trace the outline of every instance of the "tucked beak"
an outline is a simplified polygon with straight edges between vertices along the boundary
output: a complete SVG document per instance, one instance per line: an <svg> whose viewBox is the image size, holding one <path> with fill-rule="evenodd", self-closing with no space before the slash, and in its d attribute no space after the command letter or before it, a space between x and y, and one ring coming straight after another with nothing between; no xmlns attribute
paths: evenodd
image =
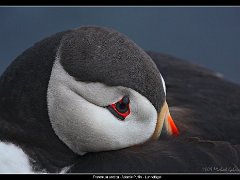
<svg viewBox="0 0 240 180"><path fill-rule="evenodd" d="M156 127L152 137L153 140L157 140L160 136L161 133L163 133L163 129L164 129L164 133L167 133L167 135L177 136L179 135L179 131L174 122L170 114L167 102L165 100L165 102L158 116Z"/></svg>

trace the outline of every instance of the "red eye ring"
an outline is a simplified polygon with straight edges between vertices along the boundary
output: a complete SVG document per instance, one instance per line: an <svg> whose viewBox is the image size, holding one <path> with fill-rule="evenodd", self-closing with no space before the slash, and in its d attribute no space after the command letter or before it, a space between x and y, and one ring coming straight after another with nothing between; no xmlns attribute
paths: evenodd
<svg viewBox="0 0 240 180"><path fill-rule="evenodd" d="M130 107L129 105L130 101L128 97L129 96L124 96L121 100L115 103L108 106L107 107L110 112L118 118L122 120L124 120L130 113Z"/></svg>

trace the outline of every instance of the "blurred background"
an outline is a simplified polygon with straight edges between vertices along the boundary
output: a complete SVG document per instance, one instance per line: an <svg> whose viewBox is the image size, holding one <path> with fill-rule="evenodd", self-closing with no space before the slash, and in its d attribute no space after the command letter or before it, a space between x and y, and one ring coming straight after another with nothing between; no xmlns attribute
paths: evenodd
<svg viewBox="0 0 240 180"><path fill-rule="evenodd" d="M240 7L0 7L0 73L1 75L8 65L24 50L43 38L52 34L65 30L78 27L82 25L97 25L111 27L125 34L145 50L150 50L165 53L211 69L224 75L225 78L240 85Z"/></svg>

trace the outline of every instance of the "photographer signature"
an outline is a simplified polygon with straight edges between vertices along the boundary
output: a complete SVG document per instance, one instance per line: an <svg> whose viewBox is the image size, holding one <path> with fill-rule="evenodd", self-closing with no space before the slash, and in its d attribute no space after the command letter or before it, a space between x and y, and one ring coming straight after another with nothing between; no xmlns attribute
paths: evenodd
<svg viewBox="0 0 240 180"><path fill-rule="evenodd" d="M218 173L222 172L225 173L223 172L228 173L240 173L240 168L236 167L220 167L211 166L207 167L204 167L201 169L205 172L220 172Z"/></svg>

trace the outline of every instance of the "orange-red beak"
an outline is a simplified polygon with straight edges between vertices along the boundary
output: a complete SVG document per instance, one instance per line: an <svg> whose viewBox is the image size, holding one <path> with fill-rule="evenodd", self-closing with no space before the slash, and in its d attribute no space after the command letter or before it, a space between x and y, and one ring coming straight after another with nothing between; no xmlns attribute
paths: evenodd
<svg viewBox="0 0 240 180"><path fill-rule="evenodd" d="M165 102L158 116L156 127L153 135L152 138L153 139L155 140L159 138L159 137L162 132L163 134L162 129L165 129L164 133L168 133L166 134L169 135L178 136L179 135L179 131L170 114L167 102Z"/></svg>
<svg viewBox="0 0 240 180"><path fill-rule="evenodd" d="M169 128L171 132L172 135L177 136L179 135L179 131L174 122L169 112L167 119L169 124L169 127L171 128Z"/></svg>

